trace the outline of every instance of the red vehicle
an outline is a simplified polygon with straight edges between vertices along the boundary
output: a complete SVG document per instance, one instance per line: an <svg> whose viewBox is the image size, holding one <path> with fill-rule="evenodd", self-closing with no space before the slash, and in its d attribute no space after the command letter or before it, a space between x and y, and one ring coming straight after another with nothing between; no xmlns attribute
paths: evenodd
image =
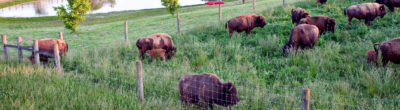
<svg viewBox="0 0 400 110"><path fill-rule="evenodd" d="M224 1L210 1L205 3L205 4L209 5L213 5L224 4Z"/></svg>

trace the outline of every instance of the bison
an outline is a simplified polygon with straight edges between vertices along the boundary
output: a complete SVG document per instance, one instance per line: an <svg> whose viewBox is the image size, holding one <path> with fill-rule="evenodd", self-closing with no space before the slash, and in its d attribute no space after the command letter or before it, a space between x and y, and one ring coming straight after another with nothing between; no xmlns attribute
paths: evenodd
<svg viewBox="0 0 400 110"><path fill-rule="evenodd" d="M391 12L394 12L395 7L400 7L400 0L376 0L376 3L383 4L387 6Z"/></svg>
<svg viewBox="0 0 400 110"><path fill-rule="evenodd" d="M365 20L365 24L370 25L370 22L374 20L375 18L379 16L382 18L385 16L386 12L385 6L381 4L375 3L364 3L360 4L354 5L347 7L344 11L344 15L346 16L347 14L348 18L348 24L351 25L352 23L352 19L353 17L357 18L361 22L362 18L363 19Z"/></svg>
<svg viewBox="0 0 400 110"><path fill-rule="evenodd" d="M65 40L57 39L41 39L37 41L39 42L38 43L39 51L44 52L50 53L52 54L54 53L54 49L53 48L54 44L57 44L59 49L59 54L62 56L66 54L68 50L68 45L66 41ZM47 65L48 62L48 58L52 58L54 57L40 54L39 57L40 57L40 61ZM34 54L33 51L30 57L29 55L29 60L33 63L34 58ZM32 48L34 47L32 44Z"/></svg>
<svg viewBox="0 0 400 110"><path fill-rule="evenodd" d="M316 25L320 31L322 33L326 33L324 32L329 31L333 32L335 31L336 21L336 20L327 16L314 16L312 17L304 18L300 20L299 24L307 24Z"/></svg>
<svg viewBox="0 0 400 110"><path fill-rule="evenodd" d="M377 62L377 56L375 50L368 50L367 53L367 63L369 64L375 62Z"/></svg>
<svg viewBox="0 0 400 110"><path fill-rule="evenodd" d="M396 64L400 64L400 38L396 38L394 39L380 43L375 43L374 46L375 54L374 59L376 59L379 53L379 49L381 51L382 61L384 67L386 67L386 66L388 63L390 61ZM377 60L374 60L377 66L378 64Z"/></svg>
<svg viewBox="0 0 400 110"><path fill-rule="evenodd" d="M327 1L328 0L317 0L317 3L325 4Z"/></svg>
<svg viewBox="0 0 400 110"><path fill-rule="evenodd" d="M143 59L146 52L146 51L156 49L163 49L165 50L165 54L167 58L168 59L172 58L175 54L177 50L177 48L175 47L171 37L167 34L163 33L155 33L157 34L153 34L146 37L140 38L137 40L136 45L139 51L140 55Z"/></svg>
<svg viewBox="0 0 400 110"><path fill-rule="evenodd" d="M309 17L309 13L307 13L304 9L300 8L296 8L298 9L293 9L291 10L292 18L292 25L294 23L298 24L299 22L302 18L306 18Z"/></svg>
<svg viewBox="0 0 400 110"><path fill-rule="evenodd" d="M188 103L192 103L197 105L201 108L206 108L208 105L212 110L213 108L214 103L215 104L230 108L239 102L237 91L234 85L230 82L222 83L218 77L214 74L206 73L202 73L204 74L185 75L180 78L179 83L180 98L182 102L184 102L185 107Z"/></svg>
<svg viewBox="0 0 400 110"><path fill-rule="evenodd" d="M256 27L260 27L263 28L266 24L265 18L263 16L259 16L255 14L247 14L233 18L226 22L225 27L226 28L230 27L229 28L229 36L232 37L232 35L235 31L239 33L242 33L240 32L245 31L247 35L249 35L252 29Z"/></svg>
<svg viewBox="0 0 400 110"><path fill-rule="evenodd" d="M291 30L291 34L288 42L282 48L284 55L287 55L290 48L294 48L296 51L296 53L299 48L303 49L306 48L313 48L313 47L317 41L319 33L319 30L317 26L308 24L299 24Z"/></svg>
<svg viewBox="0 0 400 110"><path fill-rule="evenodd" d="M162 49L151 49L153 50L148 50L147 49L146 54L148 54L152 56L152 60L155 61L157 56L160 56L163 62L165 62L166 58L165 60L165 54L166 50Z"/></svg>

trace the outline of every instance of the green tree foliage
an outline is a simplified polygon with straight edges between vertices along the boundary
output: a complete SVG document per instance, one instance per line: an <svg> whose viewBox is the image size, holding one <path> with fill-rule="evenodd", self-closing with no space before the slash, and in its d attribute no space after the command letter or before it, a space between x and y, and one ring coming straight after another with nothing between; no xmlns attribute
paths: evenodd
<svg viewBox="0 0 400 110"><path fill-rule="evenodd" d="M179 9L180 7L179 2L178 4L178 0L161 0L163 6L165 6L167 10L168 10L170 14L174 15L175 11Z"/></svg>
<svg viewBox="0 0 400 110"><path fill-rule="evenodd" d="M56 7L53 8L57 11L58 16L61 17L65 25L65 28L68 29L73 30L71 31L75 32L79 22L85 20L84 14L85 16L90 9L90 4L89 0L68 0L68 4L66 9L64 6Z"/></svg>

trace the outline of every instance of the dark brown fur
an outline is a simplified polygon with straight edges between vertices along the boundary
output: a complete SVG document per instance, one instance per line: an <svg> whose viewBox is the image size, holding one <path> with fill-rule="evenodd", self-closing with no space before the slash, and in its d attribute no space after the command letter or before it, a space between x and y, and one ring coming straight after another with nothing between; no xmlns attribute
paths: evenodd
<svg viewBox="0 0 400 110"><path fill-rule="evenodd" d="M325 4L327 1L328 0L317 0L317 3Z"/></svg>
<svg viewBox="0 0 400 110"><path fill-rule="evenodd" d="M230 107L238 103L239 101L237 91L234 85L230 82L222 83L218 77L214 74L206 73L202 73L204 74L185 75L180 78L179 83L180 96L182 103L183 101L186 106L188 102L189 103L192 103L198 105L202 108L208 106L212 109L213 108L213 104L222 105L220 106Z"/></svg>
<svg viewBox="0 0 400 110"><path fill-rule="evenodd" d="M367 61L368 65L369 63L373 63L377 62L377 58L375 50L368 50L367 55Z"/></svg>
<svg viewBox="0 0 400 110"><path fill-rule="evenodd" d="M163 49L167 51L165 52L168 59L172 58L175 54L177 50L172 40L171 36L167 35L169 34L161 33L155 33L157 34L153 34L146 37L141 38L137 40L136 45L139 51L141 57L144 58L144 53L145 55L146 51L156 49Z"/></svg>
<svg viewBox="0 0 400 110"><path fill-rule="evenodd" d="M316 25L320 31L322 33L326 33L324 32L329 31L334 32L336 24L336 20L327 16L314 16L312 17L304 18L300 20L299 24L307 24Z"/></svg>
<svg viewBox="0 0 400 110"><path fill-rule="evenodd" d="M153 49L151 50L147 50L146 53L147 54L151 55L153 59L152 59L154 62L159 55L164 63L166 59L165 57L165 54L166 50L162 49Z"/></svg>
<svg viewBox="0 0 400 110"><path fill-rule="evenodd" d="M400 38L396 38L394 39L380 43L378 43L374 44L375 54L376 59L375 57L376 60L379 53L379 49L381 51L382 61L384 68L388 63L390 61L396 64L400 64ZM377 59L376 61L376 65L378 65Z"/></svg>
<svg viewBox="0 0 400 110"><path fill-rule="evenodd" d="M400 7L400 0L376 0L376 3L383 4L384 4L388 7L391 12L394 12L395 7Z"/></svg>
<svg viewBox="0 0 400 110"><path fill-rule="evenodd" d="M54 53L53 45L56 44L58 44L59 52L60 55L62 56L66 54L68 50L68 45L66 41L65 40L55 39L41 39L39 40L38 41L39 51L44 52L46 52L52 54ZM52 57L44 55L39 55L40 57L40 61L47 65L48 62L48 58L52 58ZM34 53L32 52L31 56L28 57L31 62L33 63L34 57ZM33 49L33 44L32 47Z"/></svg>
<svg viewBox="0 0 400 110"><path fill-rule="evenodd" d="M300 48L302 49L309 48L313 48L313 47L317 41L319 33L318 27L314 25L304 24L299 24L298 26L294 27L291 31L291 33L289 41L284 45L283 50L284 55L287 55L288 51L290 48L294 48L296 51Z"/></svg>
<svg viewBox="0 0 400 110"><path fill-rule="evenodd" d="M309 17L309 13L307 13L304 9L300 8L296 8L298 9L293 9L291 10L292 18L292 25L294 23L298 24L299 22L302 18L306 18Z"/></svg>
<svg viewBox="0 0 400 110"><path fill-rule="evenodd" d="M350 26L352 23L352 19L353 17L357 18L361 22L362 18L363 19L365 20L365 24L370 25L370 22L374 20L375 18L379 16L382 18L384 17L386 13L386 9L384 5L376 3L363 3L361 4L353 5L346 8L344 12L344 14L348 16L348 22Z"/></svg>
<svg viewBox="0 0 400 110"><path fill-rule="evenodd" d="M239 33L245 31L247 35L249 35L252 29L256 27L260 27L262 28L266 25L265 18L263 16L259 16L255 14L244 14L246 15L239 16L231 19L226 23L225 28L228 28L229 26L229 36L232 37L232 35L235 31Z"/></svg>

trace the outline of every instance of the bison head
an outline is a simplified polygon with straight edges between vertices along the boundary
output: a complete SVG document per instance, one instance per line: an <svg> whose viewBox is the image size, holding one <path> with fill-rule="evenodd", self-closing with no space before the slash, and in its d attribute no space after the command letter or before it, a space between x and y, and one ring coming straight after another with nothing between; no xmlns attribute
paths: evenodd
<svg viewBox="0 0 400 110"><path fill-rule="evenodd" d="M382 18L386 15L386 10L385 5L380 5L379 7L379 11L378 15Z"/></svg>
<svg viewBox="0 0 400 110"><path fill-rule="evenodd" d="M334 19L327 19L326 22L326 26L328 30L334 33L336 24L336 20Z"/></svg>
<svg viewBox="0 0 400 110"><path fill-rule="evenodd" d="M141 38L137 40L136 45L139 51L141 52L145 52L147 50L152 50L153 46L153 39L149 38Z"/></svg>
<svg viewBox="0 0 400 110"><path fill-rule="evenodd" d="M223 98L219 104L219 105L226 106L232 106L236 104L240 101L238 97L237 91L235 87L231 82L226 82L228 83L223 84L222 98Z"/></svg>
<svg viewBox="0 0 400 110"><path fill-rule="evenodd" d="M259 27L263 28L266 24L265 18L262 16L258 16L256 19L256 20L258 27Z"/></svg>
<svg viewBox="0 0 400 110"><path fill-rule="evenodd" d="M282 49L283 51L284 56L286 56L287 55L289 50L291 47L292 46L288 43L284 45Z"/></svg>

